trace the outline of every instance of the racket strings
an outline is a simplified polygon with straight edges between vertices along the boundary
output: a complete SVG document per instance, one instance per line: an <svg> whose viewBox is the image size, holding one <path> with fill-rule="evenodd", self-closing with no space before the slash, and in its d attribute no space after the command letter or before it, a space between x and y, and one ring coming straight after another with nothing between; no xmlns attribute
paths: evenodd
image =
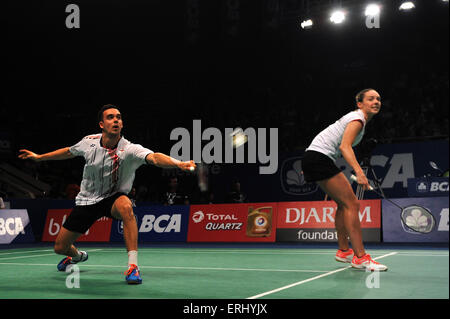
<svg viewBox="0 0 450 319"><path fill-rule="evenodd" d="M405 226L412 230L416 232L423 233L430 233L434 228L435 224L435 220L433 215L425 208L417 205L414 205L406 207L402 210L401 217L403 222Z"/></svg>
<svg viewBox="0 0 450 319"><path fill-rule="evenodd" d="M421 233L426 234L432 232L436 224L435 218L429 210L424 207L417 205L412 205L405 207L403 207L388 198L383 194L376 189L372 187L368 188L401 210L401 215L402 224L405 230L410 230L417 233ZM350 175L350 180L357 181L356 175Z"/></svg>

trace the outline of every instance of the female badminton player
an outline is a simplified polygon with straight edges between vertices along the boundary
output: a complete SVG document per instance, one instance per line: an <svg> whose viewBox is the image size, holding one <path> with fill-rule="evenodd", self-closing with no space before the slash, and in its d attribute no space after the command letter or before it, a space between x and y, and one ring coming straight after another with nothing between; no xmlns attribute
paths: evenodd
<svg viewBox="0 0 450 319"><path fill-rule="evenodd" d="M186 171L193 171L197 165L192 161L182 162L164 154L154 152L140 145L131 143L120 134L123 127L122 116L118 107L113 105L105 105L100 110L98 114L99 125L102 130L101 134L88 135L75 145L40 155L25 149L20 150L19 159L30 159L34 161L62 160L80 156L86 158L80 190L76 198L74 208L62 227L55 242L54 251L58 254L67 256L57 265L58 270L65 271L68 265L86 261L89 255L84 251L79 251L73 244L81 235L87 231L96 220L103 216L123 221L124 239L128 254L128 270L125 278L128 284L138 284L142 283L137 261L138 231L137 224L133 213L132 204L127 195L131 190L135 176L135 172L142 164L150 164L160 167L177 167Z"/></svg>
<svg viewBox="0 0 450 319"><path fill-rule="evenodd" d="M363 243L359 215L359 202L347 178L335 164L336 159L342 156L353 169L357 178L357 183L365 189L369 188L368 180L358 162L352 147L357 145L361 140L364 134L366 124L381 110L381 96L373 89L364 89L356 95L356 101L357 109L345 115L322 131L315 137L305 153L302 162L302 169L307 182L316 182L326 194L338 204L335 217L335 225L337 233L339 248L335 257L337 261L350 263L354 268L385 271L387 267L373 260L365 251ZM352 247L349 247L349 238Z"/></svg>

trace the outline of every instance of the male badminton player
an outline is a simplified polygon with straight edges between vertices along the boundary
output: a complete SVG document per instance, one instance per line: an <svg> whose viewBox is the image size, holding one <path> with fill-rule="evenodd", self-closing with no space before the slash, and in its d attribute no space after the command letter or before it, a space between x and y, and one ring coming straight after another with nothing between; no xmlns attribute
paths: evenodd
<svg viewBox="0 0 450 319"><path fill-rule="evenodd" d="M127 195L131 190L135 176L135 172L142 164L150 164L160 167L177 167L186 171L194 170L196 166L193 161L183 162L161 153L156 153L140 145L131 143L120 134L123 127L122 116L118 107L111 105L105 105L100 110L98 114L99 125L102 130L101 134L89 135L73 146L59 149L55 151L39 155L25 149L20 150L19 158L37 161L58 160L70 159L76 156L82 156L86 158L80 190L75 201L76 205L62 227L55 242L54 251L58 254L67 256L57 265L58 270L65 271L68 265L86 261L88 257L87 252L78 250L73 244L81 235L87 231L96 220L103 216L123 221L123 234L128 256L128 268L125 279L130 284L138 284L142 283L137 261L138 241L138 228L134 216L131 202Z"/></svg>
<svg viewBox="0 0 450 319"><path fill-rule="evenodd" d="M353 169L357 177L357 181L365 190L369 188L368 180L358 162L352 147L357 145L361 141L365 131L366 124L381 110L381 96L373 89L364 89L356 95L357 109L348 113L319 133L306 150L302 163L302 169L307 182L316 182L326 194L338 204L335 217L335 225L337 233L339 248L335 257L337 261L350 263L354 268L385 271L387 267L373 260L365 251L363 243L359 215L360 204L347 178L335 164L336 159L342 156ZM349 237L352 248L349 247Z"/></svg>

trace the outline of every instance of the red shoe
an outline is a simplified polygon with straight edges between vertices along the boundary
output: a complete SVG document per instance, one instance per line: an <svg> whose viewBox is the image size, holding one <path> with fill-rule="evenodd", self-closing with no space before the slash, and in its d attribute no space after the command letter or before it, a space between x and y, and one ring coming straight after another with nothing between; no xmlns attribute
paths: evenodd
<svg viewBox="0 0 450 319"><path fill-rule="evenodd" d="M385 271L389 268L388 267L377 262L373 260L369 254L365 254L365 255L360 258L359 258L355 255L352 260L351 265L353 267L359 269L363 269L371 271Z"/></svg>
<svg viewBox="0 0 450 319"><path fill-rule="evenodd" d="M354 255L354 252L351 248L345 251L339 249L336 254L335 257L336 261L346 263L351 263Z"/></svg>
<svg viewBox="0 0 450 319"><path fill-rule="evenodd" d="M139 268L136 265L132 264L131 264L128 270L124 273L126 276L126 278L125 278L128 284L140 284L142 283L142 279L140 276Z"/></svg>

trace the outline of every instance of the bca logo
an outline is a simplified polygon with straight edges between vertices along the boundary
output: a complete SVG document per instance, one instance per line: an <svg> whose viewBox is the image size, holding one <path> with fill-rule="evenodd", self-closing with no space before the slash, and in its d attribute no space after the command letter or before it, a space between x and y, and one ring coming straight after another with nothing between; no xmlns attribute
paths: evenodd
<svg viewBox="0 0 450 319"><path fill-rule="evenodd" d="M283 162L280 175L282 188L285 193L292 195L304 195L316 192L318 188L318 185L314 183L307 183L305 180L302 169L302 164L301 157L296 157L287 159Z"/></svg>
<svg viewBox="0 0 450 319"><path fill-rule="evenodd" d="M145 215L143 216L141 225L139 229L139 233L147 233L151 231L158 233L168 233L173 232L177 233L181 232L181 214L173 214L171 215L167 214L163 214L157 217L154 215Z"/></svg>
<svg viewBox="0 0 450 319"><path fill-rule="evenodd" d="M6 219L0 218L0 235L5 235L7 234L12 236L14 235L18 235L19 233L24 234L25 234L24 228L21 217L16 217L14 218L8 218Z"/></svg>
<svg viewBox="0 0 450 319"><path fill-rule="evenodd" d="M447 182L440 182L442 183L436 182L432 182L430 187L430 191L433 192L448 192L449 190L449 183Z"/></svg>
<svg viewBox="0 0 450 319"><path fill-rule="evenodd" d="M142 217L142 221L139 229L139 233L148 233L152 231L159 233L165 233L174 232L176 233L181 232L181 214L175 214L171 215L167 214L163 214L157 217L154 215L147 214ZM123 221L118 222L118 233L123 235ZM136 222L138 217L135 214Z"/></svg>

